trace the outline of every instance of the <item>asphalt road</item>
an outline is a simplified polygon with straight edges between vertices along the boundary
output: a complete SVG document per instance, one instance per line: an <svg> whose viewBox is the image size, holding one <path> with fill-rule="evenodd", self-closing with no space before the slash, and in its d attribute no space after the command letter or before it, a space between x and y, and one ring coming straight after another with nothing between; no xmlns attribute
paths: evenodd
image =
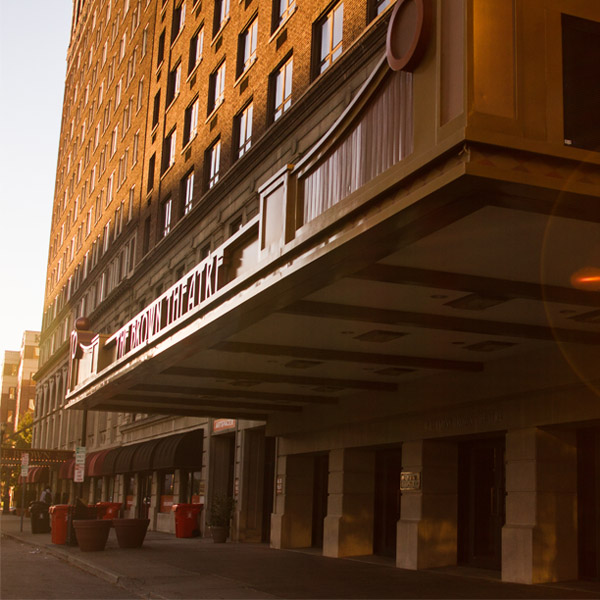
<svg viewBox="0 0 600 600"><path fill-rule="evenodd" d="M29 545L3 537L0 542L0 599L11 600L92 599L110 600L115 599L131 599L139 597L61 560Z"/></svg>

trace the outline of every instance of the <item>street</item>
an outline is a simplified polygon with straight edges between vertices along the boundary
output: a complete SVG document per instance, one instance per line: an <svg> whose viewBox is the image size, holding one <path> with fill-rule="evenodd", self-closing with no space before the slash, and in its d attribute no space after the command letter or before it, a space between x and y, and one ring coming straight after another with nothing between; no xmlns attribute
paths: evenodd
<svg viewBox="0 0 600 600"><path fill-rule="evenodd" d="M16 599L22 600L79 599L129 599L138 597L120 588L27 544L3 537L0 544L0 563L1 569L0 596L3 600Z"/></svg>

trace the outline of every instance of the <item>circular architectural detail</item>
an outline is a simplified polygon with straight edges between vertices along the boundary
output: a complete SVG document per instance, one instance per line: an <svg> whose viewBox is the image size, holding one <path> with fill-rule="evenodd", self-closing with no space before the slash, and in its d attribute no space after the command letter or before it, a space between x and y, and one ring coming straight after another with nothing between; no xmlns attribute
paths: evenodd
<svg viewBox="0 0 600 600"><path fill-rule="evenodd" d="M427 45L430 20L430 5L429 0L397 0L389 22L386 44L386 51L388 63L391 69L395 71L413 71L421 60Z"/></svg>
<svg viewBox="0 0 600 600"><path fill-rule="evenodd" d="M81 317L76 320L75 324L75 328L79 331L89 331L90 327L90 322L88 318L86 317Z"/></svg>

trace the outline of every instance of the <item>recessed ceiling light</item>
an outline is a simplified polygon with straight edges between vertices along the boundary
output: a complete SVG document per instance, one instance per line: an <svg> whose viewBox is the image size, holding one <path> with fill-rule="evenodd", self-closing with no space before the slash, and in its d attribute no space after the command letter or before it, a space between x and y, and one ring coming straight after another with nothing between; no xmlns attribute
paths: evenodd
<svg viewBox="0 0 600 600"><path fill-rule="evenodd" d="M453 308L464 310L484 310L491 307L507 302L507 298L499 296L487 296L475 293L473 293L445 303L445 306L449 306Z"/></svg>
<svg viewBox="0 0 600 600"><path fill-rule="evenodd" d="M465 346L464 345L464 349L479 352L491 352L500 350L508 348L516 345L516 343L502 342L498 341L489 340Z"/></svg>
<svg viewBox="0 0 600 600"><path fill-rule="evenodd" d="M398 332L387 330L373 330L354 337L354 339L365 342L383 343L388 342L406 335L406 333L402 332Z"/></svg>
<svg viewBox="0 0 600 600"><path fill-rule="evenodd" d="M308 368L322 364L322 362L318 361L307 360L299 359L295 359L283 365L288 368L300 369L304 369Z"/></svg>
<svg viewBox="0 0 600 600"><path fill-rule="evenodd" d="M414 369L410 369L397 367L390 367L376 371L374 372L381 375L390 376L401 376L408 373L414 372Z"/></svg>
<svg viewBox="0 0 600 600"><path fill-rule="evenodd" d="M600 310L596 310L570 317L570 319L578 322L582 322L596 324L600 323Z"/></svg>

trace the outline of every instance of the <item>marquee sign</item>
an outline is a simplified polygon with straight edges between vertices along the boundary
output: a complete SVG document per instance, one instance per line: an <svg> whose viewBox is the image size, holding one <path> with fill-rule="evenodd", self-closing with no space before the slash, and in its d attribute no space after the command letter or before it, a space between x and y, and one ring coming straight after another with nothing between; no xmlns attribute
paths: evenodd
<svg viewBox="0 0 600 600"><path fill-rule="evenodd" d="M197 265L159 297L122 327L107 342L107 346L114 341L116 345L116 360L122 358L134 350L154 340L164 329L177 322L210 299L219 290L224 278L222 274L224 262L224 253L222 248L210 255Z"/></svg>

